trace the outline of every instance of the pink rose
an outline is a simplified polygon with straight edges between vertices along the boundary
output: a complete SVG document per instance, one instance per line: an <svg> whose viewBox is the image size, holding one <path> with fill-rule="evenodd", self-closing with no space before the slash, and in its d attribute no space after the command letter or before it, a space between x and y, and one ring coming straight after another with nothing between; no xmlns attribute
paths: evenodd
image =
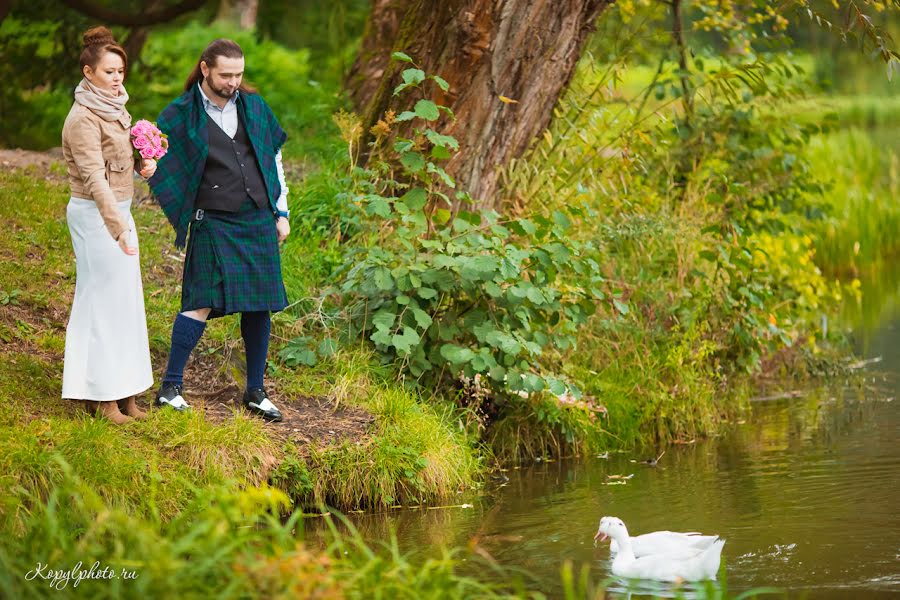
<svg viewBox="0 0 900 600"><path fill-rule="evenodd" d="M139 150L150 146L150 141L146 136L141 135L133 138L132 142L134 147Z"/></svg>
<svg viewBox="0 0 900 600"><path fill-rule="evenodd" d="M153 148L147 146L139 150L140 154L143 158L150 159L154 158L155 152Z"/></svg>
<svg viewBox="0 0 900 600"><path fill-rule="evenodd" d="M154 158L159 159L161 159L166 153L166 149L161 147L157 149Z"/></svg>
<svg viewBox="0 0 900 600"><path fill-rule="evenodd" d="M131 129L131 134L136 137L139 136L144 135L150 125L150 123L145 120L139 120Z"/></svg>

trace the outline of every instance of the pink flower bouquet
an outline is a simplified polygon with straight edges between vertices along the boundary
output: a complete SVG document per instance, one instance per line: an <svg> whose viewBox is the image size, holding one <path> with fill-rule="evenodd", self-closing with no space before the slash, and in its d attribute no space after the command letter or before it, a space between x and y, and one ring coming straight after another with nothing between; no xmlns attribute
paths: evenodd
<svg viewBox="0 0 900 600"><path fill-rule="evenodd" d="M131 141L134 148L136 158L143 159L160 159L165 155L168 149L168 145L167 136L160 131L153 122L145 120L140 120L131 127Z"/></svg>

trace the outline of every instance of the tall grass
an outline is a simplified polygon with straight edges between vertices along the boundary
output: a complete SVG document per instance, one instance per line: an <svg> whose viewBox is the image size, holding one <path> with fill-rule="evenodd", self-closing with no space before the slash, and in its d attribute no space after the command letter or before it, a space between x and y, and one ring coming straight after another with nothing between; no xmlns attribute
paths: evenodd
<svg viewBox="0 0 900 600"><path fill-rule="evenodd" d="M882 262L892 260L900 251L900 205L896 200L900 191L900 143L894 147L879 145L869 132L854 127L818 136L812 140L809 150L812 168L817 178L831 184L825 195L830 212L823 224L815 242L818 263L831 272L858 274L860 270L872 269Z"/></svg>
<svg viewBox="0 0 900 600"><path fill-rule="evenodd" d="M464 556L458 551L437 551L430 558L401 553L395 540L370 547L345 519L340 527L329 521L328 534L311 545L304 541L302 512L288 512L289 501L282 492L263 486L234 491L209 486L184 506L178 518L167 522L152 514L143 518L108 504L59 457L56 466L64 474L58 485L43 498L31 497L33 509L25 517L21 534L5 537L0 546L0 596L11 598L80 597L103 598L168 597L191 598L409 598L496 598L525 595L523 587L507 574L496 578L508 580L504 585L460 573L462 560L480 562L477 556ZM41 563L49 571L69 571L80 563L86 572L95 562L115 573L114 578L73 580L35 578L25 580ZM131 580L122 577L123 569L136 574ZM329 519L343 519L336 512Z"/></svg>

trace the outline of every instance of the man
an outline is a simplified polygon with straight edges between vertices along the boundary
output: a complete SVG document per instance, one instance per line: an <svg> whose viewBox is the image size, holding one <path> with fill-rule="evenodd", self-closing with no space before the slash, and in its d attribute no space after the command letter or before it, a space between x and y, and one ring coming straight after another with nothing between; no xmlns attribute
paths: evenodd
<svg viewBox="0 0 900 600"><path fill-rule="evenodd" d="M185 92L162 111L157 123L168 136L169 149L149 183L176 233L176 246L183 247L188 236L183 278L181 312L175 318L166 373L155 403L182 411L190 408L182 394L184 365L203 333L207 319L240 312L247 365L247 383L242 402L247 409L269 421L282 421L282 414L267 396L263 383L270 333L270 313L287 307L278 244L289 235L287 192L280 151L287 137L266 102L242 81L245 60L240 46L232 40L217 39L205 49L185 85Z"/></svg>

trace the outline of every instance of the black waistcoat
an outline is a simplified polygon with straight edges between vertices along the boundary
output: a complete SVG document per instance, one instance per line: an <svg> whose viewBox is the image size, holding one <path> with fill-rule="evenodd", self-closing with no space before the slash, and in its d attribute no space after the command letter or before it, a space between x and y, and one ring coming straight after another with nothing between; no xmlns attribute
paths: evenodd
<svg viewBox="0 0 900 600"><path fill-rule="evenodd" d="M209 151L194 208L232 212L237 212L249 196L259 208L263 208L268 202L265 183L241 118L239 116L237 130L232 140L212 119L208 119Z"/></svg>

